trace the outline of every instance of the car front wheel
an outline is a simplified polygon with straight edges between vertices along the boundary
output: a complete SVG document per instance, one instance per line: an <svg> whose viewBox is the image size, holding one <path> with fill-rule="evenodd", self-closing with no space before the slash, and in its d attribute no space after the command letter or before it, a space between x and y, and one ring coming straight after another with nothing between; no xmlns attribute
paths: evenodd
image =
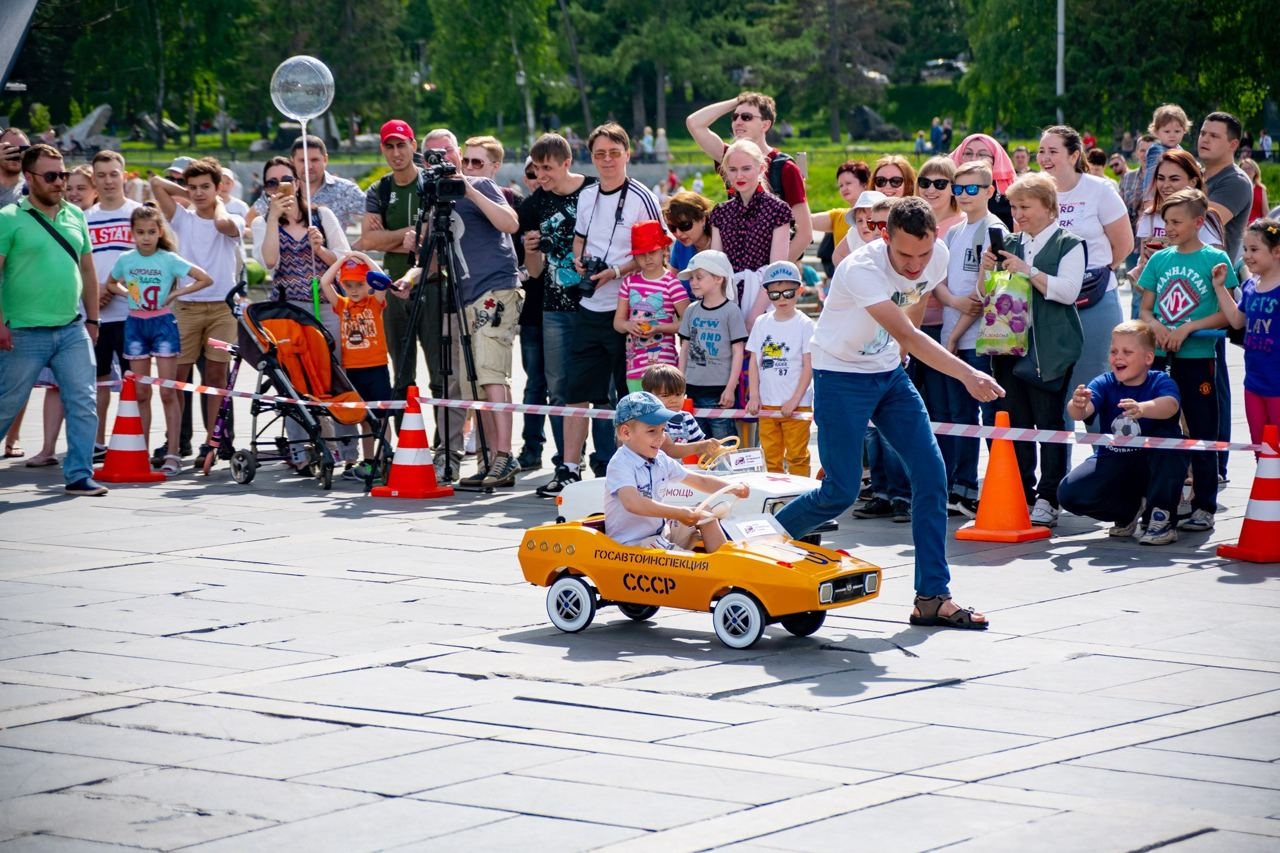
<svg viewBox="0 0 1280 853"><path fill-rule="evenodd" d="M550 620L560 630L569 633L577 633L589 626L596 612L596 599L594 590L582 578L565 574L558 579L548 588L547 601L547 609Z"/></svg>
<svg viewBox="0 0 1280 853"><path fill-rule="evenodd" d="M733 591L720 598L713 611L713 624L716 635L724 645L736 649L747 649L754 645L764 633L768 617L755 598L746 593Z"/></svg>

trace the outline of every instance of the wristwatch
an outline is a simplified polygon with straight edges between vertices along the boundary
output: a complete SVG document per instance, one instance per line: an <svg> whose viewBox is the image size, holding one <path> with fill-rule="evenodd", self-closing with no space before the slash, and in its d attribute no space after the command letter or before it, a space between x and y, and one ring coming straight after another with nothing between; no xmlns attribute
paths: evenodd
<svg viewBox="0 0 1280 853"><path fill-rule="evenodd" d="M1030 266L1028 270L1028 278L1032 278L1040 272L1036 267Z"/></svg>
<svg viewBox="0 0 1280 853"><path fill-rule="evenodd" d="M85 325L91 324L92 325L99 326L101 322L97 319L85 319Z"/></svg>
<svg viewBox="0 0 1280 853"><path fill-rule="evenodd" d="M611 268L614 274L615 279L621 279L622 275L620 266L616 265Z"/></svg>

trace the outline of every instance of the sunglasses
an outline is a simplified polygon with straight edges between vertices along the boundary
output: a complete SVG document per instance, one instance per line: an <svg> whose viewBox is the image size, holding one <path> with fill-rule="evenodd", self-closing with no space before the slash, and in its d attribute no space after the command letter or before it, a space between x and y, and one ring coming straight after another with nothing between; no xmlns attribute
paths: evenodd
<svg viewBox="0 0 1280 853"><path fill-rule="evenodd" d="M940 191L946 189L952 182L948 179L940 179L918 178L918 189L932 188Z"/></svg>
<svg viewBox="0 0 1280 853"><path fill-rule="evenodd" d="M28 173L39 177L47 183L52 183L56 181L66 181L71 175L71 171L47 171L43 172L28 172Z"/></svg>
<svg viewBox="0 0 1280 853"><path fill-rule="evenodd" d="M694 223L690 221L682 221L668 220L669 228L673 231L687 231L693 228Z"/></svg>
<svg viewBox="0 0 1280 853"><path fill-rule="evenodd" d="M528 181L537 180L538 177L536 172L532 171L527 171L523 174Z"/></svg>
<svg viewBox="0 0 1280 853"><path fill-rule="evenodd" d="M981 190L988 188L991 184L973 184L969 185L953 185L952 190L953 194L958 197L964 195L977 196Z"/></svg>
<svg viewBox="0 0 1280 853"><path fill-rule="evenodd" d="M759 117L755 114L744 112L735 112L731 115L733 120L750 121L754 120Z"/></svg>
<svg viewBox="0 0 1280 853"><path fill-rule="evenodd" d="M797 293L797 289L795 288L780 291L772 290L766 291L769 300L775 302L781 299L791 299L795 297Z"/></svg>
<svg viewBox="0 0 1280 853"><path fill-rule="evenodd" d="M866 224L868 229L875 231L879 231L887 228L887 220L883 220L879 221L875 220L868 220Z"/></svg>
<svg viewBox="0 0 1280 853"><path fill-rule="evenodd" d="M267 179L264 183L264 187L269 190L273 190L277 188L282 184L291 184L294 182L294 178L290 176L283 176L285 177Z"/></svg>
<svg viewBox="0 0 1280 853"><path fill-rule="evenodd" d="M595 160L621 160L626 156L626 152L620 149L614 149L612 150L603 150L592 152L592 158Z"/></svg>
<svg viewBox="0 0 1280 853"><path fill-rule="evenodd" d="M876 177L873 184L878 188L883 188L889 186L896 188L902 187L904 183L904 178L900 176L894 177Z"/></svg>
<svg viewBox="0 0 1280 853"><path fill-rule="evenodd" d="M461 158L461 162L464 167L475 169L481 169L488 165L488 160L481 158Z"/></svg>

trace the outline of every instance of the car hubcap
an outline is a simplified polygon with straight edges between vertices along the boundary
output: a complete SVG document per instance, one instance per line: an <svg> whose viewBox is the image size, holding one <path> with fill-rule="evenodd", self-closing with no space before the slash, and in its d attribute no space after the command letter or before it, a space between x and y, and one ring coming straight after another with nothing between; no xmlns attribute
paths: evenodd
<svg viewBox="0 0 1280 853"><path fill-rule="evenodd" d="M567 621L572 621L577 619L581 615L582 609L582 602L580 597L574 591L563 591L557 598L556 604L557 610L562 617Z"/></svg>
<svg viewBox="0 0 1280 853"><path fill-rule="evenodd" d="M734 605L726 608L724 621L726 631L734 636L744 636L749 632L751 625L751 615L744 606Z"/></svg>

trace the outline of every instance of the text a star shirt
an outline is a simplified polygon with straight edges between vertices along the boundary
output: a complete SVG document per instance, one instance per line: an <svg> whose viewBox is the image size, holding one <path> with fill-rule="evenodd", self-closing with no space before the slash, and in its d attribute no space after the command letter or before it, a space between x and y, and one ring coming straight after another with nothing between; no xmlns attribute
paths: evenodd
<svg viewBox="0 0 1280 853"><path fill-rule="evenodd" d="M828 295L817 321L812 342L812 367L816 370L861 373L881 373L893 370L901 364L901 350L897 343L866 310L869 306L889 300L903 309L916 303L947 276L950 253L941 241L935 241L934 253L917 280L908 280L891 267L886 241L876 240L857 250L840 264L831 280Z"/></svg>

